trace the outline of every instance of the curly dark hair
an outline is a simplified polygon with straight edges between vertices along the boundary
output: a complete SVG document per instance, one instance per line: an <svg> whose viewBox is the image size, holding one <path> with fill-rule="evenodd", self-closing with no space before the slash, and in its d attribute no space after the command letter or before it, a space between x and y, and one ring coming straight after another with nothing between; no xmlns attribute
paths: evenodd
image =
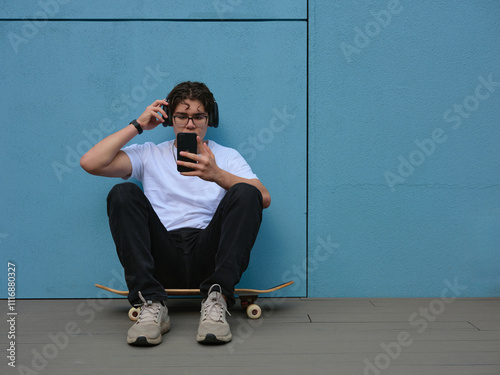
<svg viewBox="0 0 500 375"><path fill-rule="evenodd" d="M188 81L177 84L168 95L166 99L169 103L170 108L174 111L179 103L186 99L194 100L198 100L202 103L204 107L206 112L210 113L214 105L215 100L213 95L206 85L200 82L194 82Z"/></svg>

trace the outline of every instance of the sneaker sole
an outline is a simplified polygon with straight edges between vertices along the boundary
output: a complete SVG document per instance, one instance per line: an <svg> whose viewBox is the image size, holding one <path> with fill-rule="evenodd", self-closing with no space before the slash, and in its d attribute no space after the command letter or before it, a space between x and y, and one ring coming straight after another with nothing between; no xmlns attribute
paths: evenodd
<svg viewBox="0 0 500 375"><path fill-rule="evenodd" d="M162 341L162 335L166 333L170 330L171 324L170 326L170 322L168 322L168 324L164 327L163 327L161 335L157 338L153 339L148 339L148 338L144 336L140 336L135 339L131 339L127 336L127 342L129 345L136 346L146 347L153 346L160 344Z"/></svg>
<svg viewBox="0 0 500 375"><path fill-rule="evenodd" d="M144 336L140 336L134 341L127 339L127 342L129 345L136 346L144 347L155 346L161 343L161 335L160 338L157 340L152 340L148 341L148 339Z"/></svg>
<svg viewBox="0 0 500 375"><path fill-rule="evenodd" d="M197 336L197 340L200 344L207 345L222 345L228 343L232 340L232 335L230 334L227 336L222 337L218 338L215 334L207 334L205 337L201 336Z"/></svg>

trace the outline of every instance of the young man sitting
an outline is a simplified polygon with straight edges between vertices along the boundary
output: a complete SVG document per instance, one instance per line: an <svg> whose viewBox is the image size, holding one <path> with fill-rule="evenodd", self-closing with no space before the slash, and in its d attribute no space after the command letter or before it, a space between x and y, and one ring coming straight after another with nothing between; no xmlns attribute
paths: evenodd
<svg viewBox="0 0 500 375"><path fill-rule="evenodd" d="M199 288L203 299L197 341L203 344L217 344L230 342L232 336L226 317L227 308L235 304L234 289L248 265L252 247L256 239L262 218L262 210L270 205L270 194L237 151L206 139L208 126L218 126L218 113L213 95L204 83L188 82L179 83L164 100L157 100L146 108L144 112L127 126L99 142L81 158L81 166L90 174L109 177L134 178L142 182L144 192L135 184L128 182L115 185L108 195L107 205L110 227L120 261L124 268L126 282L129 290L128 300L133 305L141 305L139 319L128 331L127 342L132 345L147 346L161 343L162 335L170 329L165 288ZM147 143L123 147L144 131L154 130L160 124L172 125L176 138L159 144ZM181 152L181 156L189 157L193 162L177 161L177 133L196 133L197 153ZM177 165L192 168L191 172L178 172Z"/></svg>

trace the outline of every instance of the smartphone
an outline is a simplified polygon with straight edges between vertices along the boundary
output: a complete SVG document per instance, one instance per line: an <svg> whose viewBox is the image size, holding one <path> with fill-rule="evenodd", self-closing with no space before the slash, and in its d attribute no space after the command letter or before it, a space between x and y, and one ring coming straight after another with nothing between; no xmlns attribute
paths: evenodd
<svg viewBox="0 0 500 375"><path fill-rule="evenodd" d="M186 151L192 153L197 154L197 139L196 141L197 133L177 133L177 160L196 163L195 161L186 157L181 156L180 153L182 151ZM194 169L179 165L177 165L177 170L180 172L189 172L194 170Z"/></svg>

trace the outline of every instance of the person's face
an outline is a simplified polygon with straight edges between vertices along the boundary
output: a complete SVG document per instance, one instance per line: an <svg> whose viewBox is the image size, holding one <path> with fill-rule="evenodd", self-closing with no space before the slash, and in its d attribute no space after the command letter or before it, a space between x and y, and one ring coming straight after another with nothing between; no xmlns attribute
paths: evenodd
<svg viewBox="0 0 500 375"><path fill-rule="evenodd" d="M179 132L196 133L201 139L203 141L207 131L208 123L208 115L202 103L199 100L185 99L179 103L173 112L172 117L174 132L176 136ZM185 126L186 117L192 117L186 121L188 121ZM201 118L206 115L205 119Z"/></svg>

